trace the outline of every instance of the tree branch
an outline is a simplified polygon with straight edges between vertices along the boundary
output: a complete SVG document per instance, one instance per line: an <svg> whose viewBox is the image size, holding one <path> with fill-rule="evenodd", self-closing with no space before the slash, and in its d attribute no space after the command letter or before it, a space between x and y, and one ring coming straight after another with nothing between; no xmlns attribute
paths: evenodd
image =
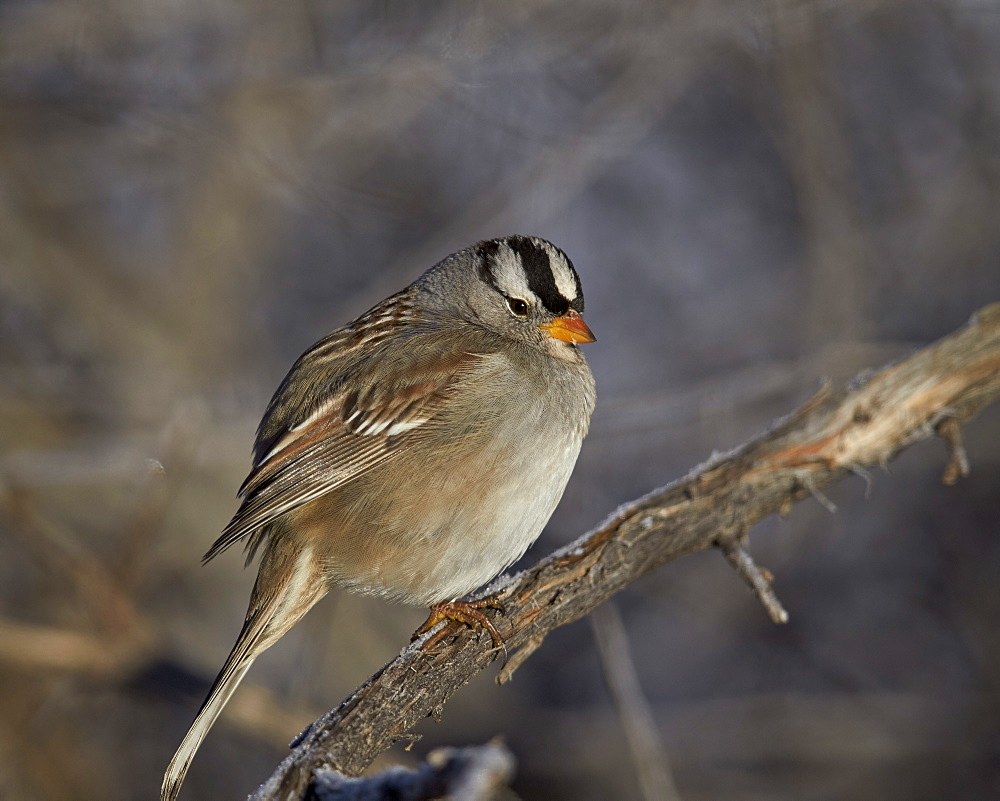
<svg viewBox="0 0 1000 801"><path fill-rule="evenodd" d="M951 461L943 479L948 482L968 472L959 434L960 425L1000 394L1000 303L977 312L967 326L897 363L858 378L836 393L826 387L807 403L764 434L728 454L713 458L684 478L620 508L601 526L516 576L501 578L485 592L501 592L504 612L488 612L506 642L510 657L497 678L502 684L553 629L579 619L635 579L683 555L718 545L762 600L774 620L786 616L770 588L770 575L755 565L746 548L746 531L770 514L787 512L792 503L810 495L822 498L821 488L868 466L885 464L908 446L939 433L949 444ZM488 635L451 622L432 651L420 647L433 630L404 650L336 708L319 719L293 744L294 749L254 797L259 801L301 799L321 767L356 775L427 715L437 717L448 697L499 656Z"/></svg>

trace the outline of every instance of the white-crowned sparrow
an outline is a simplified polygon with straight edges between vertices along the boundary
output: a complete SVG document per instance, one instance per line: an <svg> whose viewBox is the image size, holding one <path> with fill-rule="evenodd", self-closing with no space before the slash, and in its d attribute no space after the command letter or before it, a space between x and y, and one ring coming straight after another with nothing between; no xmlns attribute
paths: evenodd
<svg viewBox="0 0 1000 801"><path fill-rule="evenodd" d="M244 626L198 715L166 771L160 798L174 800L197 748L255 658L288 630L333 586L414 604L435 605L447 616L467 620L461 608L448 603L485 584L519 558L540 533L559 500L573 468L595 404L595 382L577 345L595 340L580 314L585 304L579 278L567 255L549 242L534 237L514 236L479 243L444 259L403 290L317 343L298 359L271 400L258 429L251 472L240 490L242 505L204 558L210 559L242 539L251 557L262 548L262 557Z"/></svg>

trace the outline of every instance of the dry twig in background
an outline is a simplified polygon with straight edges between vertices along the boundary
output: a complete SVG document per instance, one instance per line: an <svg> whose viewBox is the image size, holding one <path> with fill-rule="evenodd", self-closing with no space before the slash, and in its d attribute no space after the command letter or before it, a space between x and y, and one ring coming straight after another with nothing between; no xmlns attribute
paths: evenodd
<svg viewBox="0 0 1000 801"><path fill-rule="evenodd" d="M596 609L590 617L606 681L618 713L633 762L643 801L681 801L681 797L676 787L667 758L665 747L656 725L652 711L643 693L631 654L627 633L616 603L609 601Z"/></svg>

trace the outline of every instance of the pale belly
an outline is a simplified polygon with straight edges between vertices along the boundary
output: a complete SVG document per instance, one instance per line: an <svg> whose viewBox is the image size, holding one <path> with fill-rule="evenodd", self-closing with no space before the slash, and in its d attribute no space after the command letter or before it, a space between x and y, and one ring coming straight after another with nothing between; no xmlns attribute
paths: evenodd
<svg viewBox="0 0 1000 801"><path fill-rule="evenodd" d="M497 439L452 455L445 470L404 458L371 471L351 485L304 507L298 521L317 533L318 553L331 584L359 592L420 605L456 599L485 584L518 559L537 538L558 503L575 464L582 438L576 432L564 431L546 442L551 457L540 463L534 443L514 449L508 442L524 442L517 437Z"/></svg>

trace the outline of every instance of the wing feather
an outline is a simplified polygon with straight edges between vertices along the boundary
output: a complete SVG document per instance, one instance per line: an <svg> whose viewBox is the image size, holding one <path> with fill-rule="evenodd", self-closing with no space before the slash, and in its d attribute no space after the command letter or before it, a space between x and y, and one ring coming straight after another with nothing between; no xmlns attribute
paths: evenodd
<svg viewBox="0 0 1000 801"><path fill-rule="evenodd" d="M354 369L331 380L328 370L318 377L303 369L308 353L298 361L274 397L258 431L257 460L240 490L241 506L204 558L206 562L245 537L252 552L258 541L256 533L285 514L332 491L401 453L421 431L431 428L448 403L464 374L483 355L447 350L436 354L431 367L422 359L414 358L406 369L401 366L398 352L393 360L371 357ZM366 388L348 391L346 386Z"/></svg>

